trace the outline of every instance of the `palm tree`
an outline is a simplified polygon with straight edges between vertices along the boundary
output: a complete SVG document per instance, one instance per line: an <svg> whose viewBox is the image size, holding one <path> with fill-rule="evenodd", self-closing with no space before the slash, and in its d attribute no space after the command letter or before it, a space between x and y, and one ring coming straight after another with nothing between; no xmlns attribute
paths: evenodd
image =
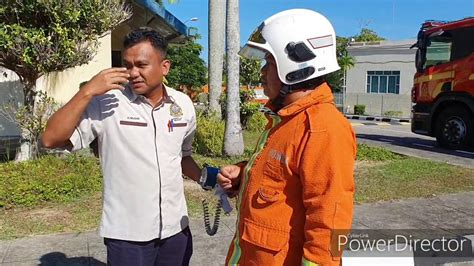
<svg viewBox="0 0 474 266"><path fill-rule="evenodd" d="M219 102L222 88L222 76L223 62L224 46L225 42L224 38L225 34L225 14L226 4L224 0L209 0L208 4L209 6L209 24L208 28L209 30L208 49L209 60L208 58L209 68L208 74L209 76L209 111L221 117L221 110Z"/></svg>
<svg viewBox="0 0 474 266"><path fill-rule="evenodd" d="M347 97L346 84L347 70L351 68L355 65L355 58L350 56L345 48L340 54L338 59L338 63L340 66L343 73L343 100L343 104L344 110L343 108L344 111L346 107Z"/></svg>
<svg viewBox="0 0 474 266"><path fill-rule="evenodd" d="M240 0L227 0L226 24L227 28L226 42L227 44L227 89L226 126L224 140L224 154L229 156L242 155L244 150L242 131L240 120L240 110L239 106L240 102L239 91L239 57L238 52L240 48L239 2Z"/></svg>

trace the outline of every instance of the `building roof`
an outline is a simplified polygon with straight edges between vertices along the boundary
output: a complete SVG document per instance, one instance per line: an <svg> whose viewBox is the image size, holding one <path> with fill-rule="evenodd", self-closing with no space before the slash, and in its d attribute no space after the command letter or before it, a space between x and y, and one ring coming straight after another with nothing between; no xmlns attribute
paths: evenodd
<svg viewBox="0 0 474 266"><path fill-rule="evenodd" d="M351 56L375 54L393 53L393 52L397 53L410 54L415 53L416 49L409 49L415 42L416 44L416 39L409 39L411 40L389 41L363 42L354 42L350 44L347 48L347 50Z"/></svg>
<svg viewBox="0 0 474 266"><path fill-rule="evenodd" d="M390 48L403 48L407 47L409 48L418 40L414 39L407 39L409 40L389 41L383 41L361 42L352 42L347 48L348 50L367 49L374 49L381 48L379 49Z"/></svg>
<svg viewBox="0 0 474 266"><path fill-rule="evenodd" d="M188 37L188 29L186 25L154 0L136 0L132 2L133 18L128 23L132 28L135 27L148 26L154 28L164 36L170 43L179 43L185 41Z"/></svg>

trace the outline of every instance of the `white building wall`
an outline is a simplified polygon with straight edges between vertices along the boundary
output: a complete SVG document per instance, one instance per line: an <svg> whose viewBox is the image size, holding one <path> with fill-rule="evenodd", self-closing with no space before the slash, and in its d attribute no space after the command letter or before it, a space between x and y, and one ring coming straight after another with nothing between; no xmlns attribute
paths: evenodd
<svg viewBox="0 0 474 266"><path fill-rule="evenodd" d="M400 71L400 94L409 94L413 85L413 77L416 71L414 64L414 53L413 55L398 55L362 55L354 56L356 60L356 65L347 71L347 92L354 93L354 92L361 93L367 93L367 71Z"/></svg>
<svg viewBox="0 0 474 266"><path fill-rule="evenodd" d="M389 42L384 42L374 45L359 45L348 47L349 55L355 58L355 66L348 70L346 76L346 93L344 102L345 110L353 111L354 104L361 104L366 105L366 114L373 115L383 115L388 111L401 111L403 117L408 117L411 109L410 95L413 84L413 77L416 71L415 66L415 49L408 49L416 40L407 40L409 41ZM400 71L400 89L399 94L379 93L380 94L367 93L367 71Z"/></svg>

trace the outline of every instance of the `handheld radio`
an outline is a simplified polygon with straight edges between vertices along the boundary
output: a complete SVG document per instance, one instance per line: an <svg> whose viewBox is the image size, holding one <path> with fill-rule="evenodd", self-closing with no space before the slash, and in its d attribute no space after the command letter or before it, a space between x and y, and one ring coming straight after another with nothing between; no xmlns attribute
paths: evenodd
<svg viewBox="0 0 474 266"><path fill-rule="evenodd" d="M217 175L219 172L219 168L212 167L205 165L202 170L201 174L200 183L201 187L205 190L209 190L216 189L214 194L218 199L218 203L216 207L215 212L214 223L211 229L210 222L210 216L208 204L205 199L202 201L204 214L204 221L207 234L212 236L217 232L220 221L221 208L224 210L225 214L229 214L233 210L229 202L227 195L223 189L217 183Z"/></svg>

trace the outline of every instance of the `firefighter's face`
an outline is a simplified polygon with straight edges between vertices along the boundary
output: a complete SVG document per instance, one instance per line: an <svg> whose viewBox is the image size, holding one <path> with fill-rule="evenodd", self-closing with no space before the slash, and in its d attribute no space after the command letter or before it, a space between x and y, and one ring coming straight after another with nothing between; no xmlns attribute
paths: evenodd
<svg viewBox="0 0 474 266"><path fill-rule="evenodd" d="M278 75L277 67L276 62L273 56L269 52L265 58L266 63L261 70L261 79L262 85L264 89L264 94L269 97L270 100L273 100L278 97L280 89L282 85Z"/></svg>

